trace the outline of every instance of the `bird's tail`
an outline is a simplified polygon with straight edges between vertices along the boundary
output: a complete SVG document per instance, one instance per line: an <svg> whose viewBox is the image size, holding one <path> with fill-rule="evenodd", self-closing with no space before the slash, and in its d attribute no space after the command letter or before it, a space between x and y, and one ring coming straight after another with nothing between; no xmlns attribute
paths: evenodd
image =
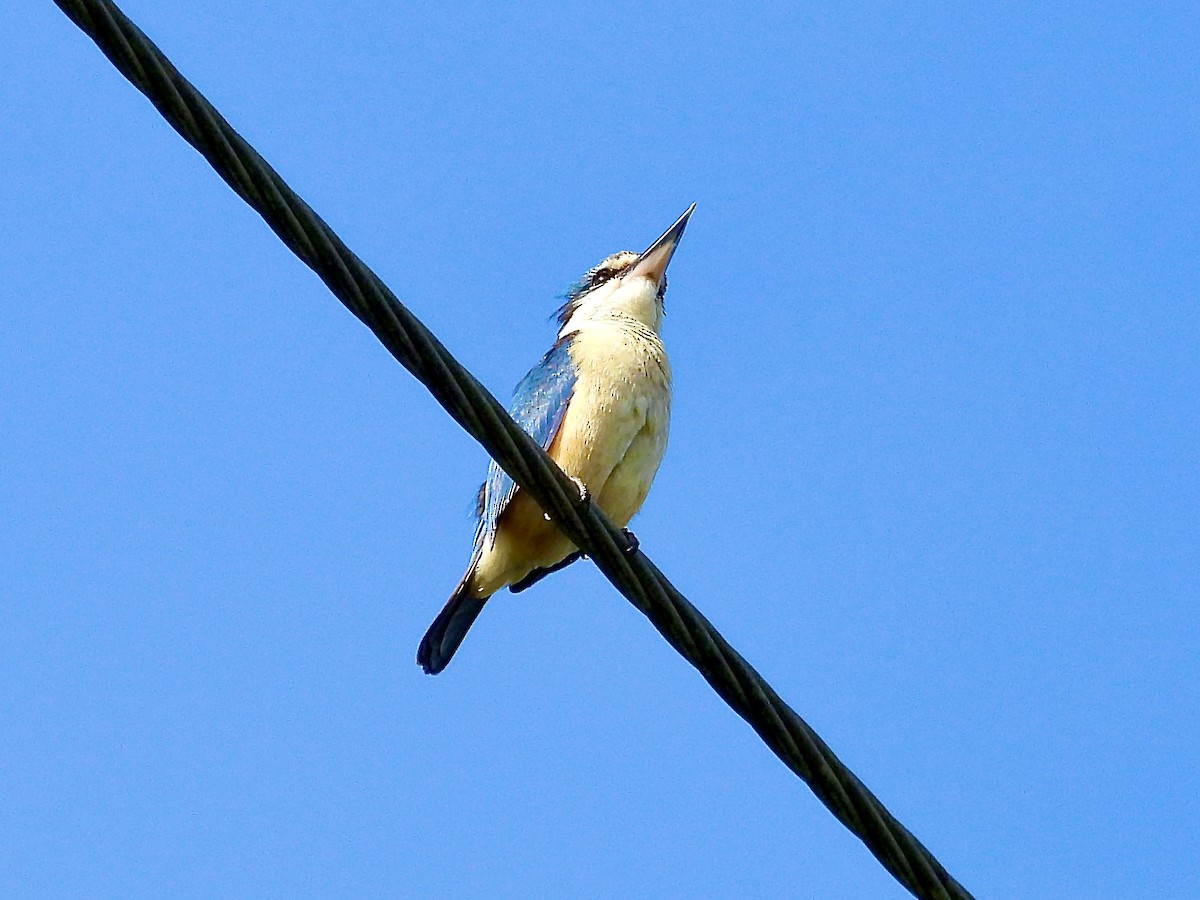
<svg viewBox="0 0 1200 900"><path fill-rule="evenodd" d="M486 603L487 597L479 598L473 595L472 585L474 572L473 565L467 572L429 628L419 645L417 653L417 661L426 674L436 674L442 671L448 664Z"/></svg>

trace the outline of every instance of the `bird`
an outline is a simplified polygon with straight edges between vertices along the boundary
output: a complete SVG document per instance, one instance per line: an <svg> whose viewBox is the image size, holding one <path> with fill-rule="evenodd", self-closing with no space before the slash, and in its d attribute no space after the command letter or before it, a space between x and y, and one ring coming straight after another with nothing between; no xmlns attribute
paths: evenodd
<svg viewBox="0 0 1200 900"><path fill-rule="evenodd" d="M671 371L660 335L667 282L666 271L695 207L695 202L643 252L616 251L591 268L568 290L557 316L559 331L552 347L515 387L508 413L575 482L583 501L595 501L615 525L624 528L642 505L665 452L670 414ZM446 667L491 596L506 586L518 593L583 556L542 510L493 460L476 498L476 529L471 557L464 574L418 646L417 661L426 674L437 674Z"/></svg>

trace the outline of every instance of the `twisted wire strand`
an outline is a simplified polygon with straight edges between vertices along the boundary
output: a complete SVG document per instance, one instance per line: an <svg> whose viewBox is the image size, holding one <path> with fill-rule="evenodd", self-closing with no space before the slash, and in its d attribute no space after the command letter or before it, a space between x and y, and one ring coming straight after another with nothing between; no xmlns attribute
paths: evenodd
<svg viewBox="0 0 1200 900"><path fill-rule="evenodd" d="M629 539L593 504L581 502L576 487L491 395L395 297L382 282L197 91L146 36L110 0L55 0L56 4L92 40L122 74L147 97L165 119L263 219L290 250L318 275L333 293L432 394L462 428L478 441L522 489L529 491L568 536L732 708L904 887L917 897L946 900L971 896L835 755L806 722L797 715Z"/></svg>

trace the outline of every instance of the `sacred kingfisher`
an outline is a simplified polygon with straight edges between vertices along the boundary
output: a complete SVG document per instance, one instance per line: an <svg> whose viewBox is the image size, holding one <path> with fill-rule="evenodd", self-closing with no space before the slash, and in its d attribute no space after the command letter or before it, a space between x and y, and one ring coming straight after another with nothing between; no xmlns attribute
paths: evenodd
<svg viewBox="0 0 1200 900"><path fill-rule="evenodd" d="M560 328L555 344L516 386L509 411L513 418L580 487L581 496L595 501L615 525L623 528L642 505L663 456L668 436L671 372L659 334L663 317L667 267L695 207L694 203L643 254L622 250L603 259L570 288L558 313ZM464 575L419 645L416 659L425 672L434 675L445 668L489 598L506 585L515 593L581 557L580 551L545 515L537 502L518 487L493 460L476 500L477 525L472 555Z"/></svg>

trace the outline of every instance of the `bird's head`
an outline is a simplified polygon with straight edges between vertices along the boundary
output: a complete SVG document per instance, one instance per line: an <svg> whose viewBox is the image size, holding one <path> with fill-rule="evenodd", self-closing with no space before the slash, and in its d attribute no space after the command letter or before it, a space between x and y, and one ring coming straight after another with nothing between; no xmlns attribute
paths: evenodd
<svg viewBox="0 0 1200 900"><path fill-rule="evenodd" d="M663 314L663 301L667 284L666 270L695 206L694 202L668 230L640 254L629 251L620 251L609 256L587 271L577 283L568 291L564 305L558 310L558 320L562 326L560 335L565 335L576 329L582 321L621 317L635 319L657 332L660 328Z"/></svg>

